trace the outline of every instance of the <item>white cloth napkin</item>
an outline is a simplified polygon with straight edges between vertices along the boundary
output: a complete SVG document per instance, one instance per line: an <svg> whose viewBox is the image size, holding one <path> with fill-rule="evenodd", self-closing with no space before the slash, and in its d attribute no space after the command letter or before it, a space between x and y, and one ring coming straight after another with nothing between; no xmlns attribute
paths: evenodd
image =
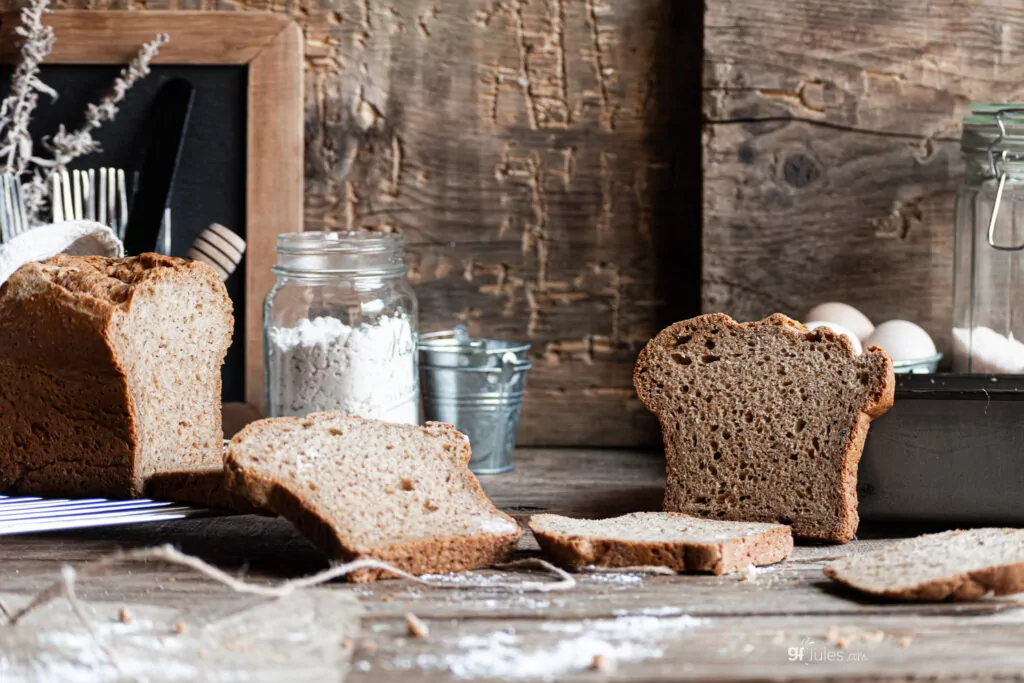
<svg viewBox="0 0 1024 683"><path fill-rule="evenodd" d="M66 253L72 255L95 255L109 257L122 257L124 253L123 244L110 228L97 222L84 220L74 220L40 226L29 230L0 245L0 286L19 268L28 262L45 260L60 253Z"/></svg>

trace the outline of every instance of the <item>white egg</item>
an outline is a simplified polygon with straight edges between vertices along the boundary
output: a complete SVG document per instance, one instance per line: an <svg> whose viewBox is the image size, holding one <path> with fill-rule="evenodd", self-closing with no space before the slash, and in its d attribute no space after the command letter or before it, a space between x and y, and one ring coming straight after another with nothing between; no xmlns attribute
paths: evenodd
<svg viewBox="0 0 1024 683"><path fill-rule="evenodd" d="M935 356L937 352L936 346L927 332L919 326L906 320L890 320L879 325L875 330L864 342L865 346L877 346L883 349L896 361L918 360Z"/></svg>
<svg viewBox="0 0 1024 683"><path fill-rule="evenodd" d="M817 305L808 312L804 319L815 321L823 321L838 324L848 329L862 342L875 330L874 326L868 318L857 309L847 304L838 302L830 302Z"/></svg>
<svg viewBox="0 0 1024 683"><path fill-rule="evenodd" d="M847 336L853 347L856 355L862 354L862 346L860 341L854 333L843 325L826 321L813 321L804 324L809 328L814 329L820 327L826 327L838 334Z"/></svg>

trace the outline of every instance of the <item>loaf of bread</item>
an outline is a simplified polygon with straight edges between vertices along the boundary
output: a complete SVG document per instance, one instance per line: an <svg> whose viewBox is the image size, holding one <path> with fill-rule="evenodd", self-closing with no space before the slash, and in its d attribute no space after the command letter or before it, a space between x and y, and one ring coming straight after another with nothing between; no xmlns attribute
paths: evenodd
<svg viewBox="0 0 1024 683"><path fill-rule="evenodd" d="M556 564L572 568L591 567L663 566L678 572L697 571L721 574L736 572L751 565L768 565L787 559L793 550L793 538L788 525L709 520L672 512L637 512L614 518L598 520L577 519L550 514L532 515L529 524L545 556Z"/></svg>
<svg viewBox="0 0 1024 683"><path fill-rule="evenodd" d="M723 314L710 314L674 324L657 335L639 355L633 379L641 402L659 418L666 450L667 482L664 509L717 519L774 522L791 525L795 536L835 542L849 542L857 529L857 469L870 421L892 407L895 381L890 357L875 346L856 356L848 338L823 327L812 330L778 313L762 321L740 324Z"/></svg>
<svg viewBox="0 0 1024 683"><path fill-rule="evenodd" d="M925 535L897 542L879 551L854 555L832 562L824 568L825 576L868 594L904 600L974 600L986 594L1005 595L1024 591L1024 529L1004 528L982 528Z"/></svg>
<svg viewBox="0 0 1024 683"><path fill-rule="evenodd" d="M47 261L22 265L0 289L0 467L0 490L45 495L125 497L143 495L147 480L157 472L214 468L223 461L221 418L221 366L230 342L233 323L232 304L218 275L207 265L153 254L121 259L59 255Z"/></svg>
<svg viewBox="0 0 1024 683"><path fill-rule="evenodd" d="M487 567L509 559L521 532L514 520L494 507L467 466L471 455L469 439L449 425L428 422L425 428L366 419L327 411L302 418L273 418L253 422L236 435L228 446L225 467L228 492L246 499L256 507L281 514L332 559L347 560L366 557L384 560L410 573L435 573ZM350 576L353 581L369 581L383 576L379 570L362 570Z"/></svg>

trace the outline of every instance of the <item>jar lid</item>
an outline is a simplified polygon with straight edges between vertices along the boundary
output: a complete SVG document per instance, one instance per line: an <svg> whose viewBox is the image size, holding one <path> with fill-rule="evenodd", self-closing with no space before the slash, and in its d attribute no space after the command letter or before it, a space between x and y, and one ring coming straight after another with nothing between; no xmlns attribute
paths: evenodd
<svg viewBox="0 0 1024 683"><path fill-rule="evenodd" d="M962 151L984 151L1024 145L1024 103L971 103L970 112L963 120Z"/></svg>
<svg viewBox="0 0 1024 683"><path fill-rule="evenodd" d="M272 270L279 274L303 273L308 274L354 274L381 275L407 271L404 261L404 238L400 234L369 231L310 231L278 234L275 250L277 254L277 264Z"/></svg>

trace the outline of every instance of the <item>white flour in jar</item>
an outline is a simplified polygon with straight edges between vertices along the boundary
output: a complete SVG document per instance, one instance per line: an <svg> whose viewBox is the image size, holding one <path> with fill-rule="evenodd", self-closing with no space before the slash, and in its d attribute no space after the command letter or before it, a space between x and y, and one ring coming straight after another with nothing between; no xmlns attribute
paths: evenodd
<svg viewBox="0 0 1024 683"><path fill-rule="evenodd" d="M980 326L972 328L954 328L953 333L954 354L957 358L970 356L972 373L1007 374L1018 374L1024 371L1024 344L1014 338L1012 332L1005 336L987 327Z"/></svg>
<svg viewBox="0 0 1024 683"><path fill-rule="evenodd" d="M271 365L276 370L271 378L269 398L276 416L303 416L318 411L337 410L365 417L417 425L419 416L418 385L415 363L416 344L415 333L404 315L382 317L369 324L352 327L333 317L321 317L299 320L292 328L272 327L267 331Z"/></svg>

